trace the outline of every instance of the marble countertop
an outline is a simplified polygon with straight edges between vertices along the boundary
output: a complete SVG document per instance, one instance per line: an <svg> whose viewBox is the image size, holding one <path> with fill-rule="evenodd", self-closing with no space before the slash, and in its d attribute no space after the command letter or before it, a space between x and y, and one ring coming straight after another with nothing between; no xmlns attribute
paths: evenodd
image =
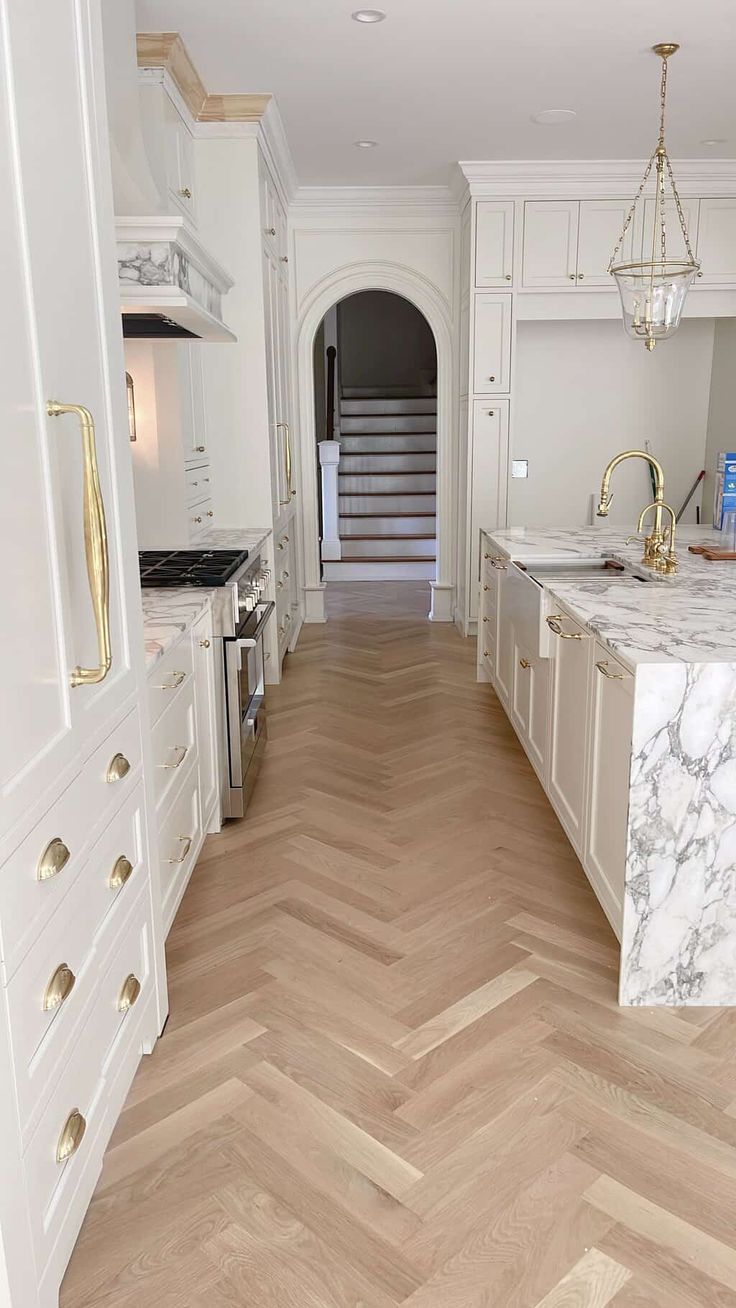
<svg viewBox="0 0 736 1308"><path fill-rule="evenodd" d="M143 588L142 601L146 664L149 668L195 623L202 613L212 606L216 596L229 588ZM247 549L251 555L257 554L271 534L270 529L232 529L212 528L198 535L196 546L224 549ZM231 608L234 601L227 599Z"/></svg>
<svg viewBox="0 0 736 1308"><path fill-rule="evenodd" d="M722 549L726 544L722 534L708 528L691 526L677 529L678 573L672 578L649 573L652 582L594 579L545 583L547 590L584 625L630 665L673 660L689 663L736 662L736 562L710 562L688 552L689 544L713 544ZM513 559L527 564L540 559L558 559L605 554L640 568L642 553L642 540L624 543L633 529L592 527L571 528L523 528L487 529L486 534Z"/></svg>

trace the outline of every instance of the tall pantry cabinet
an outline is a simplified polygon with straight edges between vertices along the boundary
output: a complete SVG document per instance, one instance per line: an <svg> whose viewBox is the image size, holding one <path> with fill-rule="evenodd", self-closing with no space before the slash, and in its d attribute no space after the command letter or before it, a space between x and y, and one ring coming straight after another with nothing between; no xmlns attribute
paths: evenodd
<svg viewBox="0 0 736 1308"><path fill-rule="evenodd" d="M6 566L0 700L0 1152L0 1303L15 1308L55 1308L60 1282L101 1167L103 1154L143 1050L151 1049L166 1017L165 976L149 834L146 703L142 636L98 5L95 0L52 0L29 4L0 0L0 235L4 256L0 389L4 458L0 530Z"/></svg>

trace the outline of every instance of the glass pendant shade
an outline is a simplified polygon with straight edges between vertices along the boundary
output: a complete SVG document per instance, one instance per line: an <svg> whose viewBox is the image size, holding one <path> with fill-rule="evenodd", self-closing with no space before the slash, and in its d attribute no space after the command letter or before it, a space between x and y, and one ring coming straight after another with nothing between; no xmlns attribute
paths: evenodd
<svg viewBox="0 0 736 1308"><path fill-rule="evenodd" d="M616 265L611 269L620 293L625 331L631 336L644 342L648 350L653 350L656 342L670 337L678 328L687 293L698 269L697 263L672 259L657 262Z"/></svg>
<svg viewBox="0 0 736 1308"><path fill-rule="evenodd" d="M652 48L662 61L660 92L660 122L658 142L646 166L643 177L609 264L609 271L616 281L620 294L625 331L631 336L643 342L650 352L659 340L668 339L678 328L687 293L700 266L693 254L683 210L665 143L665 118L668 60L680 48L674 43L660 43ZM655 198L644 205L645 220L642 235L643 248L651 254L648 260L624 263L615 262L632 223L652 172L654 172ZM682 253L679 258L672 258L666 221L667 206L673 204L677 216Z"/></svg>

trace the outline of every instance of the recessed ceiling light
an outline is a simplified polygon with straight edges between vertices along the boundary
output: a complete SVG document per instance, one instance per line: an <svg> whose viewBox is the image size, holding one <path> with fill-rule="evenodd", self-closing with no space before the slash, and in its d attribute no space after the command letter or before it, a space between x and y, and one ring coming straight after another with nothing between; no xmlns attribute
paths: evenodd
<svg viewBox="0 0 736 1308"><path fill-rule="evenodd" d="M726 143L726 138L711 138L707 139L703 139L700 143L707 147L711 147L719 145Z"/></svg>
<svg viewBox="0 0 736 1308"><path fill-rule="evenodd" d="M353 12L351 16L354 21L367 24L379 23L386 18L385 12L377 9L360 9Z"/></svg>
<svg viewBox="0 0 736 1308"><path fill-rule="evenodd" d="M357 148L364 149L368 149L376 147L379 143L377 141L364 139L355 141L354 144Z"/></svg>
<svg viewBox="0 0 736 1308"><path fill-rule="evenodd" d="M545 109L531 116L531 121L541 125L560 125L568 122L576 117L576 111L568 109Z"/></svg>

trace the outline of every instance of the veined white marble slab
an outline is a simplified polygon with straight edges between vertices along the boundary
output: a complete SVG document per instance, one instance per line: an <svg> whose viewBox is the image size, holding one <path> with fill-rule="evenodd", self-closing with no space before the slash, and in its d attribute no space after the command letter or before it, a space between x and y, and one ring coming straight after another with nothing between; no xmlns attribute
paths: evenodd
<svg viewBox="0 0 736 1308"><path fill-rule="evenodd" d="M688 552L689 544L711 544L722 548L726 543L721 533L703 527L683 527L677 533L678 574L670 578L651 573L651 581L593 579L545 583L548 592L631 666L671 659L687 663L718 661L736 662L736 562L710 562ZM641 568L642 546L640 539L627 545L625 529L583 527L568 530L556 528L513 528L488 530L487 535L512 558L528 564L540 559L580 557L605 554Z"/></svg>
<svg viewBox="0 0 736 1308"><path fill-rule="evenodd" d="M271 534L270 529L208 528L197 537L195 547L208 547L222 549L247 549L251 555L255 555L261 550Z"/></svg>
<svg viewBox="0 0 736 1308"><path fill-rule="evenodd" d="M146 665L151 667L183 635L212 604L212 590L184 588L143 588L142 599Z"/></svg>

